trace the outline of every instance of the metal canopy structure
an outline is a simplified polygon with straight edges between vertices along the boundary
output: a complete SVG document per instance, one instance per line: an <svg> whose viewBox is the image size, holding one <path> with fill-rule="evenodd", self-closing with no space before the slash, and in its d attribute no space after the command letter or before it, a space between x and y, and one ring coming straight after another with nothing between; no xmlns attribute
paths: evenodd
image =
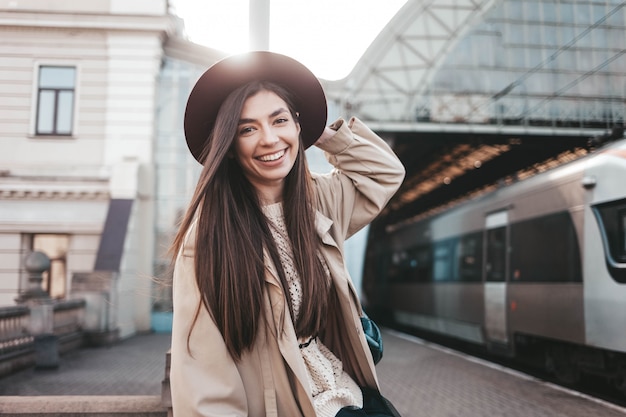
<svg viewBox="0 0 626 417"><path fill-rule="evenodd" d="M626 1L609 0L408 0L366 52L348 78L325 85L330 102L341 114L358 116L383 135L390 138L407 169L407 180L387 209L386 222L393 223L448 205L452 202L541 169L576 158L590 150L592 136L621 137L626 108Z"/></svg>
<svg viewBox="0 0 626 417"><path fill-rule="evenodd" d="M354 112L364 119L390 121L415 121L414 101L423 94L434 74L452 48L457 44L463 33L475 24L494 2L493 0L473 1L440 0L422 1L409 0L384 29L357 64L354 70L339 86L338 95L334 98L345 108Z"/></svg>

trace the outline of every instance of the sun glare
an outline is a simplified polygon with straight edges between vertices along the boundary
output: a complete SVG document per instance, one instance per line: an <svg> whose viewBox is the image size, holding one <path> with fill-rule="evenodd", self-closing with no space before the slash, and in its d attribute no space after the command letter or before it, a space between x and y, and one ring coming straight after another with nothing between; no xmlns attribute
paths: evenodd
<svg viewBox="0 0 626 417"><path fill-rule="evenodd" d="M318 77L330 80L346 77L362 55L380 32L407 0L271 0L270 19L270 50L288 55L299 60L310 68ZM207 0L203 1L191 0L174 0L175 11L184 20L187 33L191 41L228 53L239 53L249 50L248 10L249 0L231 0L227 1Z"/></svg>

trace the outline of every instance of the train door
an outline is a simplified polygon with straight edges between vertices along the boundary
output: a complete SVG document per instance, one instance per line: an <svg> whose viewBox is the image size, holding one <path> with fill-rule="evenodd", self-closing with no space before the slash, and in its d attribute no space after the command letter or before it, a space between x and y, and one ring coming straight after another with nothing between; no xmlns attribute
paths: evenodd
<svg viewBox="0 0 626 417"><path fill-rule="evenodd" d="M485 281L484 288L485 310L485 330L488 341L500 344L508 344L507 319L506 283L508 235L508 211L501 211L487 215L485 233L485 254L484 271Z"/></svg>

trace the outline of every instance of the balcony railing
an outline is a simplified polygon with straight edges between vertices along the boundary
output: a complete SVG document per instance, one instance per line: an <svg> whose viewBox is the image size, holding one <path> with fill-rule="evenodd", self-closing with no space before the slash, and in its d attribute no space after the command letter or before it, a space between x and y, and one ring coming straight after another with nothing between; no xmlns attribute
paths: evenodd
<svg viewBox="0 0 626 417"><path fill-rule="evenodd" d="M33 366L35 362L34 346L35 336L30 329L30 308L25 305L0 307L0 376L6 375L26 367ZM82 327L86 301L80 299L53 301L53 331L58 340L58 352L63 353L82 346Z"/></svg>
<svg viewBox="0 0 626 417"><path fill-rule="evenodd" d="M24 306L12 306L0 308L0 360L13 352L30 350L32 349L33 337L29 332L29 323L30 313L28 307Z"/></svg>

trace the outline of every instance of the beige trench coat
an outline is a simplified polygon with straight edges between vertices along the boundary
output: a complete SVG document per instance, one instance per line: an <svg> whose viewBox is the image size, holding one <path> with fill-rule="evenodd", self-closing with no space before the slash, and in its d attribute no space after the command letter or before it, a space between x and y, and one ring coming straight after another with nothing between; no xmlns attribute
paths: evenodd
<svg viewBox="0 0 626 417"><path fill-rule="evenodd" d="M194 271L194 246L196 229L194 224L190 229L183 247L176 259L173 284L174 306L170 377L174 417L211 416L245 416L314 417L315 413L305 368L281 284L272 261L266 253L266 293L264 311L269 323L259 330L259 335L252 349L237 363L229 356L222 337L206 309L202 308L187 345L188 336L200 298ZM347 123L340 120L332 126L338 132L320 146L335 169L331 174L313 176L318 196L316 228L323 241L322 253L328 264L340 301L339 311L329 311L328 325L321 339L342 361L345 369L360 386L378 388L376 372L360 323L361 306L343 260L343 245L345 240L370 222L382 209L401 184L405 169L387 144L356 118Z"/></svg>

